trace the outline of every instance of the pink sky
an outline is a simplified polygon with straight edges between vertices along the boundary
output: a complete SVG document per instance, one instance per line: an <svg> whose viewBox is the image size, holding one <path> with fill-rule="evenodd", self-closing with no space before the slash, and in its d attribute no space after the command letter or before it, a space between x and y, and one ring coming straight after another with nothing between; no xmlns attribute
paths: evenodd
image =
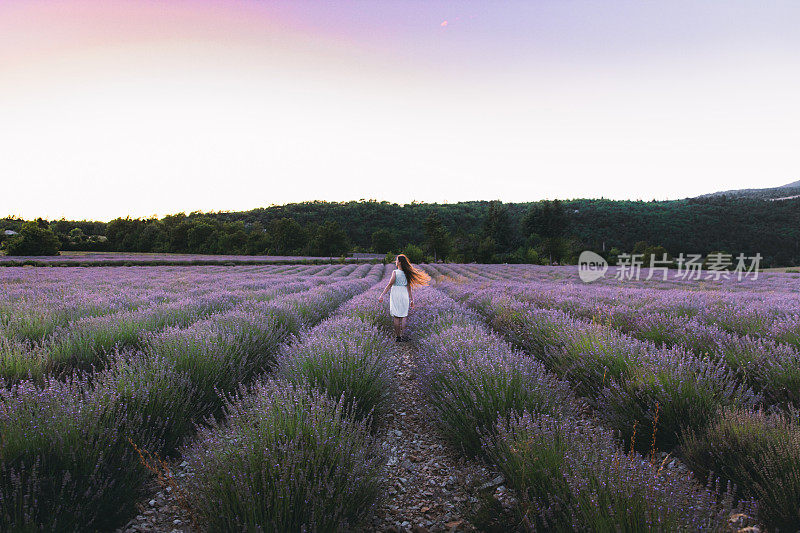
<svg viewBox="0 0 800 533"><path fill-rule="evenodd" d="M721 189L773 186L800 179L797 157L800 79L800 6L790 2L673 2L669 3L564 1L511 2L408 0L318 2L249 0L5 0L0 7L0 174L16 193L0 197L0 214L103 219L196 210L234 210L295 201L374 198L400 202L493 199L523 201L557 197L680 198Z"/></svg>

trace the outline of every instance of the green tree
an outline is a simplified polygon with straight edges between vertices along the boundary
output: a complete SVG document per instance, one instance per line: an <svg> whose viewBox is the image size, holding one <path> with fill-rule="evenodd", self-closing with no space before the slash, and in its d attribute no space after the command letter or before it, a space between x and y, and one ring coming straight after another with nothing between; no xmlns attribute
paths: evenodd
<svg viewBox="0 0 800 533"><path fill-rule="evenodd" d="M512 242L512 227L510 218L507 207L497 200L489 203L489 207L487 213L484 219L483 228L483 237L492 239L499 250L503 252L508 252Z"/></svg>
<svg viewBox="0 0 800 533"><path fill-rule="evenodd" d="M382 228L372 233L371 239L372 251L376 253L387 253L393 251L396 247L396 241L393 233L387 229Z"/></svg>
<svg viewBox="0 0 800 533"><path fill-rule="evenodd" d="M461 263L469 263L476 260L478 247L480 239L477 235L467 233L460 227L453 238L452 251L454 255L454 261Z"/></svg>
<svg viewBox="0 0 800 533"><path fill-rule="evenodd" d="M29 222L23 224L18 234L6 239L3 244L7 255L20 256L35 256L58 255L60 244L59 240L55 234L46 223L44 224L39 223L39 221Z"/></svg>
<svg viewBox="0 0 800 533"><path fill-rule="evenodd" d="M415 263L422 263L425 259L423 250L419 247L410 243L409 245L405 246L403 251L404 255L406 255L410 262Z"/></svg>
<svg viewBox="0 0 800 533"><path fill-rule="evenodd" d="M495 241L492 237L486 236L479 244L477 252L477 258L480 263L491 263L495 261L495 255L497 247Z"/></svg>
<svg viewBox="0 0 800 533"><path fill-rule="evenodd" d="M139 234L138 251L147 252L154 252L161 253L169 251L169 238L166 226L163 222L155 219L150 219Z"/></svg>
<svg viewBox="0 0 800 533"><path fill-rule="evenodd" d="M648 243L645 241L640 241L636 242L633 248L631 253L634 254L644 254L646 250L648 247Z"/></svg>
<svg viewBox="0 0 800 533"><path fill-rule="evenodd" d="M568 247L564 241L570 222L563 205L559 200L541 202L533 205L523 219L523 227L529 236L537 236L541 238L542 251L548 256L551 262L560 260Z"/></svg>
<svg viewBox="0 0 800 533"><path fill-rule="evenodd" d="M247 237L246 249L246 253L250 255L261 255L266 254L271 244L271 240L266 230L261 223L257 222L253 224Z"/></svg>
<svg viewBox="0 0 800 533"><path fill-rule="evenodd" d="M564 237L570 225L570 221L568 216L561 201L555 200L553 201L545 201L532 205L523 220L523 225L528 235L532 234L536 234L546 239L556 237Z"/></svg>
<svg viewBox="0 0 800 533"><path fill-rule="evenodd" d="M236 255L245 253L248 239L248 235L245 227L242 221L223 224L217 240L217 247L219 253Z"/></svg>
<svg viewBox="0 0 800 533"><path fill-rule="evenodd" d="M84 242L86 237L82 229L77 227L69 231L68 235L69 241L72 244L78 245Z"/></svg>
<svg viewBox="0 0 800 533"><path fill-rule="evenodd" d="M216 228L211 224L205 221L197 221L192 224L187 234L186 246L189 253L202 254L215 253L216 249L216 237L215 239Z"/></svg>
<svg viewBox="0 0 800 533"><path fill-rule="evenodd" d="M336 221L325 221L318 229L312 243L312 248L315 253L319 255L330 257L345 255L349 252L349 245L346 233Z"/></svg>
<svg viewBox="0 0 800 533"><path fill-rule="evenodd" d="M444 257L449 253L450 245L450 237L439 216L435 211L425 219L424 226L426 238L426 242L432 253L435 261L440 257Z"/></svg>
<svg viewBox="0 0 800 533"><path fill-rule="evenodd" d="M297 253L308 243L308 235L304 228L296 221L290 218L280 218L271 222L269 226L269 231L273 245L273 251L275 255L289 255Z"/></svg>

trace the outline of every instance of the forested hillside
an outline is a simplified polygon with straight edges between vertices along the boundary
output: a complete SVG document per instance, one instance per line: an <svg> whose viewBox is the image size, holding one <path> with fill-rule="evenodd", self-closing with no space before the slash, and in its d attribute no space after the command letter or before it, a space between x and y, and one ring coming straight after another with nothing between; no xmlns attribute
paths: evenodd
<svg viewBox="0 0 800 533"><path fill-rule="evenodd" d="M242 212L176 214L159 219L117 219L107 223L80 221L38 221L38 226L48 226L58 238L61 250L101 250L131 252L177 252L181 253L341 255L352 251L385 253L407 250L419 259L429 257L468 261L540 262L553 260L570 261L584 248L609 254L630 251L638 245L663 246L670 254L724 251L733 253L762 254L767 265L780 266L800 265L800 198L779 201L721 195L673 201L568 200L561 202L507 203L481 201L450 204L415 203L407 205L370 201L337 203L311 202L268 207ZM22 230L24 221L17 219L0 220L1 229ZM2 236L9 242L20 236ZM6 250L14 249L7 241Z"/></svg>

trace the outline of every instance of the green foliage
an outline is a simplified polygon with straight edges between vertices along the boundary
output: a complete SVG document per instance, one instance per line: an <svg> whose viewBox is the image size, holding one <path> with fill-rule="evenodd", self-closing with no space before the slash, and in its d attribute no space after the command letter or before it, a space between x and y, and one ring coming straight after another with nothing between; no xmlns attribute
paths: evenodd
<svg viewBox="0 0 800 533"><path fill-rule="evenodd" d="M374 232L371 237L371 248L374 253L389 253L396 248L397 243L393 233L387 229L381 228Z"/></svg>
<svg viewBox="0 0 800 533"><path fill-rule="evenodd" d="M492 237L488 236L481 240L477 250L476 257L479 262L484 263L490 263L494 262L495 256L497 249L496 241Z"/></svg>
<svg viewBox="0 0 800 533"><path fill-rule="evenodd" d="M403 252L408 258L412 263L416 264L424 262L425 258L424 253L421 248L412 244L408 244L403 251Z"/></svg>
<svg viewBox="0 0 800 533"><path fill-rule="evenodd" d="M339 256L347 253L349 249L348 239L346 234L341 227L338 222L328 220L324 222L321 226L318 227L311 243L311 248L312 254L330 257Z"/></svg>
<svg viewBox="0 0 800 533"><path fill-rule="evenodd" d="M353 411L358 419L372 418L379 422L389 410L394 390L393 372L396 350L394 341L374 326L357 318L336 318L320 325L310 334L296 343L285 348L279 357L277 373L295 384L306 383L324 392L334 401L342 398L346 409Z"/></svg>
<svg viewBox="0 0 800 533"><path fill-rule="evenodd" d="M523 413L518 416L499 420L496 433L485 438L483 442L487 454L503 473L510 485L516 489L528 530L565 532L580 531L624 532L635 533L646 531L728 531L730 516L737 512L753 513L749 501L739 508L733 507L730 494L720 494L715 490L703 487L676 469L665 468L634 453L627 454L617 446L613 434L581 419L560 419L538 414Z"/></svg>
<svg viewBox="0 0 800 533"><path fill-rule="evenodd" d="M494 201L489 204L487 213L484 219L482 235L486 238L491 238L501 250L505 251L509 249L513 242L514 228L511 221L508 208L499 201Z"/></svg>
<svg viewBox="0 0 800 533"><path fill-rule="evenodd" d="M60 247L59 239L45 223L29 222L23 224L18 234L7 239L2 243L7 255L16 256L37 256L58 255L58 251Z"/></svg>
<svg viewBox="0 0 800 533"><path fill-rule="evenodd" d="M528 235L532 234L536 234L546 239L551 239L563 237L568 229L570 221L563 204L560 200L546 201L532 205L523 220L523 225Z"/></svg>
<svg viewBox="0 0 800 533"><path fill-rule="evenodd" d="M188 504L206 531L262 531L266 532L307 531L326 532L356 530L360 520L369 515L381 493L384 458L364 423L358 421L339 403L332 401L319 391L309 390L281 381L265 381L226 406L226 420L224 424L212 421L209 427L200 429L196 445L188 450L186 458L195 474L187 481Z"/></svg>
<svg viewBox="0 0 800 533"><path fill-rule="evenodd" d="M268 231L272 235L273 245L272 252L277 255L286 255L294 253L302 248L307 244L308 238L307 233L301 225L293 219L289 218L280 218L270 222Z"/></svg>
<svg viewBox="0 0 800 533"><path fill-rule="evenodd" d="M495 260L513 260L509 255L522 245L536 249L540 256L561 262L572 259L576 249L609 250L608 258L613 265L619 251L632 251L637 242L657 243L674 255L724 250L749 256L762 253L762 266L799 265L800 258L800 199L767 201L758 198L715 196L681 200L654 202L587 199L533 203L465 202L453 204L415 203L404 205L373 201L347 202L308 202L263 208L245 212L175 214L159 219L118 219L109 223L61 220L50 223L65 250L101 250L127 252L189 252L188 233L197 225L210 224L215 230L199 229L194 232L194 246L209 254L269 253L276 255L294 255L311 253L310 241L326 221L337 222L346 235L349 244L362 250L373 249L373 234L383 229L393 236L395 246L404 243L431 247L429 254L465 262L476 261L480 241L491 236L496 244ZM9 217L0 222L0 227L19 231L23 221ZM68 233L79 227L87 238L82 242L71 242ZM440 222L429 237L426 224L432 214ZM207 238L202 244L198 239L204 230Z"/></svg>
<svg viewBox="0 0 800 533"><path fill-rule="evenodd" d="M446 257L449 252L451 243L449 233L445 228L438 213L431 213L425 220L424 224L426 239L426 243L432 253L435 260Z"/></svg>
<svg viewBox="0 0 800 533"><path fill-rule="evenodd" d="M541 264L541 257L537 251L533 248L527 248L525 251L524 262L531 264Z"/></svg>
<svg viewBox="0 0 800 533"><path fill-rule="evenodd" d="M759 517L771 531L794 531L800 523L800 429L796 419L782 414L769 415L762 412L752 412L744 410L725 410L717 420L703 431L685 435L682 447L682 456L693 471L704 478L714 474L734 483L744 496L756 498L759 503Z"/></svg>

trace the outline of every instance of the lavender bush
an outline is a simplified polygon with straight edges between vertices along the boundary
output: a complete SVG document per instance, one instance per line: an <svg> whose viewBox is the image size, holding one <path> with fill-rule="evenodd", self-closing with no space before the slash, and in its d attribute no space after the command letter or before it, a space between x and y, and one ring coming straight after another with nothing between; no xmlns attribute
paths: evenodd
<svg viewBox="0 0 800 533"><path fill-rule="evenodd" d="M333 402L326 394L282 381L263 381L226 405L226 421L200 430L196 443L185 451L185 457L194 473L186 486L190 507L208 531L335 531L354 528L370 512L381 493L382 464L384 460L366 425L345 409L343 401Z"/></svg>
<svg viewBox="0 0 800 533"><path fill-rule="evenodd" d="M353 298L341 306L338 311L339 315L360 319L386 331L391 331L393 322L388 309L388 300L381 304L376 301L383 287L379 287L365 292Z"/></svg>
<svg viewBox="0 0 800 533"><path fill-rule="evenodd" d="M800 426L796 416L732 409L728 409L703 431L688 431L682 444L682 457L697 474L704 478L714 474L734 483L742 495L754 498L759 502L759 518L771 531L795 531L800 523Z"/></svg>
<svg viewBox="0 0 800 533"><path fill-rule="evenodd" d="M557 419L543 415L524 413L517 417L499 420L496 434L483 439L488 455L517 490L523 500L523 524L532 530L563 531L611 531L635 533L645 531L728 531L730 516L736 512L753 513L754 507L748 502L737 508L730 492L722 493L712 487L705 488L679 471L651 463L635 453L625 454L620 450L611 434L584 421L571 419Z"/></svg>
<svg viewBox="0 0 800 533"><path fill-rule="evenodd" d="M0 531L69 531L108 530L118 526L134 513L136 501L142 497L147 474L129 441L127 428L146 428L146 421L142 414L126 410L124 400L115 390L105 387L93 390L85 377L77 376L62 382L47 378L41 388L26 380L0 392L0 524ZM137 435L141 447L158 448L158 437L151 433Z"/></svg>
<svg viewBox="0 0 800 533"><path fill-rule="evenodd" d="M441 333L430 335L421 342L418 367L422 388L430 400L431 407L437 414L445 436L470 455L481 452L480 440L482 432L491 430L499 416L506 416L515 411L541 412L556 415L568 415L578 413L579 406L566 382L560 381L546 371L540 363L514 350L495 335L476 325L451 327Z"/></svg>
<svg viewBox="0 0 800 533"><path fill-rule="evenodd" d="M108 354L116 348L140 346L146 333L161 330L168 327L186 327L201 318L228 309L233 303L234 299L230 294L221 293L197 299L176 302L150 309L143 309L135 311L82 319L70 325L69 330L58 336L59 340L53 344L49 351L50 362L54 367L87 369L92 366L102 366Z"/></svg>
<svg viewBox="0 0 800 533"><path fill-rule="evenodd" d="M188 372L178 370L172 362L161 355L136 353L121 353L113 358L108 369L94 376L95 391L114 396L125 413L134 414L139 425L130 424L124 428L132 441L149 443L145 450L163 457L174 453L187 436L191 435L195 423L212 412L213 404L208 403Z"/></svg>
<svg viewBox="0 0 800 533"><path fill-rule="evenodd" d="M677 445L684 428L702 429L713 420L719 408L728 406L747 407L755 405L760 399L751 390L737 381L734 373L721 362L701 358L677 349L666 349L655 352L642 362L641 367L627 378L618 382L611 382L602 392L595 404L598 415L607 426L619 431L626 442L635 438L634 447L646 453L653 448L663 451L670 451Z"/></svg>
<svg viewBox="0 0 800 533"><path fill-rule="evenodd" d="M800 407L800 354L795 347L759 338L741 337L725 343L720 350L726 363L737 372L741 379L763 394L766 404L785 408L791 406Z"/></svg>
<svg viewBox="0 0 800 533"><path fill-rule="evenodd" d="M346 410L352 410L361 420L371 414L379 421L390 407L395 386L394 379L396 360L396 346L392 339L375 327L358 318L334 318L324 322L298 341L287 346L279 356L277 374L294 383L306 383L326 393L335 400L343 397Z"/></svg>
<svg viewBox="0 0 800 533"><path fill-rule="evenodd" d="M4 380L10 384L26 378L40 381L49 368L49 362L46 351L41 346L28 341L21 341L0 335L0 379Z"/></svg>
<svg viewBox="0 0 800 533"><path fill-rule="evenodd" d="M193 325L187 329L172 328L146 336L144 346L145 353L164 358L179 372L186 373L202 395L202 403L222 407L219 392L233 392L239 384L266 370L274 361L278 345L288 335L285 313L279 313L259 315L252 313L235 311Z"/></svg>

